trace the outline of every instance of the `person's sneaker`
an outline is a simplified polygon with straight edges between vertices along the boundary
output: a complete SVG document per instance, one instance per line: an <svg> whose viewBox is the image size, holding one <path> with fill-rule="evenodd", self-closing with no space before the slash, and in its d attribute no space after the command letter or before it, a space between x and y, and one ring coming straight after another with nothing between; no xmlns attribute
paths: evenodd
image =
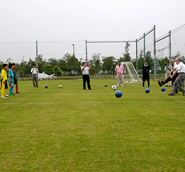
<svg viewBox="0 0 185 172"><path fill-rule="evenodd" d="M174 94L168 94L168 96L174 96Z"/></svg>
<svg viewBox="0 0 185 172"><path fill-rule="evenodd" d="M16 92L16 94L20 94L20 92Z"/></svg>
<svg viewBox="0 0 185 172"><path fill-rule="evenodd" d="M13 94L9 94L9 96L15 96L15 94L11 93Z"/></svg>
<svg viewBox="0 0 185 172"><path fill-rule="evenodd" d="M161 88L162 84L161 83L158 79L158 83Z"/></svg>
<svg viewBox="0 0 185 172"><path fill-rule="evenodd" d="M168 87L168 85L165 86Z"/></svg>
<svg viewBox="0 0 185 172"><path fill-rule="evenodd" d="M5 96L1 96L1 98L7 98Z"/></svg>
<svg viewBox="0 0 185 172"><path fill-rule="evenodd" d="M185 92L184 91L183 96L185 96Z"/></svg>
<svg viewBox="0 0 185 172"><path fill-rule="evenodd" d="M8 97L8 95L3 95L6 97Z"/></svg>

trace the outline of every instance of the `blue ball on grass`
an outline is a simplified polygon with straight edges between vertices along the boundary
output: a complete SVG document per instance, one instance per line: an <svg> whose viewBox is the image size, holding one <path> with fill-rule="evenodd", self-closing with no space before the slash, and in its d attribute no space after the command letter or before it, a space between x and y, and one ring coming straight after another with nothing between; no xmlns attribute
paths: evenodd
<svg viewBox="0 0 185 172"><path fill-rule="evenodd" d="M161 91L163 91L164 93L165 89L164 86L163 88L162 86Z"/></svg>
<svg viewBox="0 0 185 172"><path fill-rule="evenodd" d="M148 93L150 92L150 89L146 88L148 89L145 89L145 92Z"/></svg>
<svg viewBox="0 0 185 172"><path fill-rule="evenodd" d="M122 92L120 91L116 91L115 94L116 97L119 98L122 96Z"/></svg>
<svg viewBox="0 0 185 172"><path fill-rule="evenodd" d="M45 88L48 88L47 84L46 86L45 84Z"/></svg>

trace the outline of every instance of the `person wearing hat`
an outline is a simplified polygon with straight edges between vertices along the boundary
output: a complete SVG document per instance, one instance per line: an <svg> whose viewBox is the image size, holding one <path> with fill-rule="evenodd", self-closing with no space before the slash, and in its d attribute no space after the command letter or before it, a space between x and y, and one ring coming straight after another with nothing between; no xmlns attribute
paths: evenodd
<svg viewBox="0 0 185 172"><path fill-rule="evenodd" d="M184 94L182 95L185 96L184 83L183 85L185 78L185 65L182 61L181 58L176 58L175 60L177 64L176 68L174 69L175 71L171 77L172 79L176 74L177 72L178 74L178 75L174 83L170 94L168 95L170 96L174 96L176 92L177 87L179 90L180 91Z"/></svg>

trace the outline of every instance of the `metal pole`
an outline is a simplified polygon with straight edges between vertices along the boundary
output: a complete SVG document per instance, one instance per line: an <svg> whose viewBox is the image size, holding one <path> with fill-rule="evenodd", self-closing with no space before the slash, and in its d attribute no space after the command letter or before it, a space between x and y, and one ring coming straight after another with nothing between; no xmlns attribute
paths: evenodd
<svg viewBox="0 0 185 172"><path fill-rule="evenodd" d="M154 80L156 80L156 64L157 66L156 61L156 27L154 24Z"/></svg>
<svg viewBox="0 0 185 172"><path fill-rule="evenodd" d="M136 70L138 73L138 43L137 45L138 42L136 38Z"/></svg>
<svg viewBox="0 0 185 172"><path fill-rule="evenodd" d="M87 58L88 54L87 49L87 40L85 40L86 53L86 61L87 63Z"/></svg>
<svg viewBox="0 0 185 172"><path fill-rule="evenodd" d="M145 60L145 32L143 36L144 42L144 62Z"/></svg>
<svg viewBox="0 0 185 172"><path fill-rule="evenodd" d="M39 71L38 66L38 41L36 41L36 67ZM38 78L38 74L37 72L37 76Z"/></svg>
<svg viewBox="0 0 185 172"><path fill-rule="evenodd" d="M72 44L73 48L73 56L75 56L75 44Z"/></svg>
<svg viewBox="0 0 185 172"><path fill-rule="evenodd" d="M171 51L172 53L171 48L171 31L169 31L169 60L171 60Z"/></svg>

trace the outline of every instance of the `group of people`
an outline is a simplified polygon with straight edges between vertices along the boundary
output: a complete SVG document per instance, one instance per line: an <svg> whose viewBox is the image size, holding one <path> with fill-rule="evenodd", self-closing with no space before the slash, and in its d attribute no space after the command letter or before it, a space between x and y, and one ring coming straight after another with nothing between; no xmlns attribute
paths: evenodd
<svg viewBox="0 0 185 172"><path fill-rule="evenodd" d="M166 75L166 79L165 81L161 81L161 83L158 79L158 83L160 87L165 84L166 84L167 87L167 83L172 81L172 89L170 94L168 95L170 96L174 96L177 92L178 94L178 88L183 94L184 97L185 95L184 83L185 77L185 65L182 61L182 59L178 57L179 58L173 59L171 61L172 66L173 64L173 70L172 68L169 63L170 62L167 62L167 66L165 68ZM171 84L168 85L171 86Z"/></svg>
<svg viewBox="0 0 185 172"><path fill-rule="evenodd" d="M83 89L86 90L86 84L87 82L88 89L91 90L92 90L91 88L90 81L89 72L91 69L90 65L85 62L83 62L83 66L81 68L82 72L83 84ZM117 86L119 86L119 83L123 88L123 80L125 68L123 66L119 60L118 63L116 67L115 68L115 78L117 78Z"/></svg>
<svg viewBox="0 0 185 172"><path fill-rule="evenodd" d="M7 64L3 64L3 68L1 72L1 98L7 98L9 96L15 95L13 92L14 85L16 85L16 91L15 93L18 94L19 94L18 88L18 84L17 77L15 70L15 65L14 63L10 63L9 65L8 76L7 73L8 66ZM9 85L9 95L7 95L7 92L6 94L8 87Z"/></svg>
<svg viewBox="0 0 185 172"><path fill-rule="evenodd" d="M185 64L183 63L181 58L171 59L171 63L173 66L173 70L172 67L169 61L167 61L167 64L164 69L165 71L165 81L158 81L159 86L166 84L167 87L171 87L171 80L172 82L172 86L173 86L170 94L168 95L170 96L174 96L176 92L177 93L178 93L178 89L182 92L185 97L184 83L185 77ZM90 84L89 71L91 69L90 65L86 65L88 64L85 62L83 63L83 67L81 68L83 76L83 89L86 90L86 81L89 89L90 90L91 88ZM115 68L115 78L117 78L117 86L119 86L119 83L123 88L123 81L125 69L119 60L118 63L116 67ZM143 72L142 79L143 83L142 81L143 88L145 88L145 82L147 79L148 84L148 88L150 88L150 78L149 74L151 70L150 71L150 67L147 62L146 59L142 68L142 74Z"/></svg>
<svg viewBox="0 0 185 172"><path fill-rule="evenodd" d="M171 80L172 82L172 90L169 96L173 96L179 91L183 92L184 97L185 95L184 85L185 75L185 65L182 61L181 58L171 59L171 63L173 66L173 70L168 60L167 64L164 69L165 71L165 81L158 81L159 86L161 86L165 84L170 87L171 85ZM16 94L19 94L17 76L15 70L15 64L10 62L9 66L8 75L7 74L8 65L7 64L3 64L3 68L1 72L1 86L2 84L1 93L1 98L6 98L9 96L15 95L13 92L14 85L16 85ZM87 82L88 89L91 90L89 72L91 69L90 65L85 62L84 62L82 67L81 67L83 78L83 89L86 90L86 84ZM117 86L119 86L119 83L123 88L123 80L125 69L119 60L118 63L116 67L115 68L115 78L117 78ZM147 79L148 84L148 88L150 88L150 76L149 78L150 67L147 61L145 61L143 66L142 69L143 74L142 79L143 88L145 88L144 84ZM35 65L36 64L33 64L33 68L31 69L33 85L34 87L38 87L38 70ZM9 85L9 95L5 94L8 88Z"/></svg>

